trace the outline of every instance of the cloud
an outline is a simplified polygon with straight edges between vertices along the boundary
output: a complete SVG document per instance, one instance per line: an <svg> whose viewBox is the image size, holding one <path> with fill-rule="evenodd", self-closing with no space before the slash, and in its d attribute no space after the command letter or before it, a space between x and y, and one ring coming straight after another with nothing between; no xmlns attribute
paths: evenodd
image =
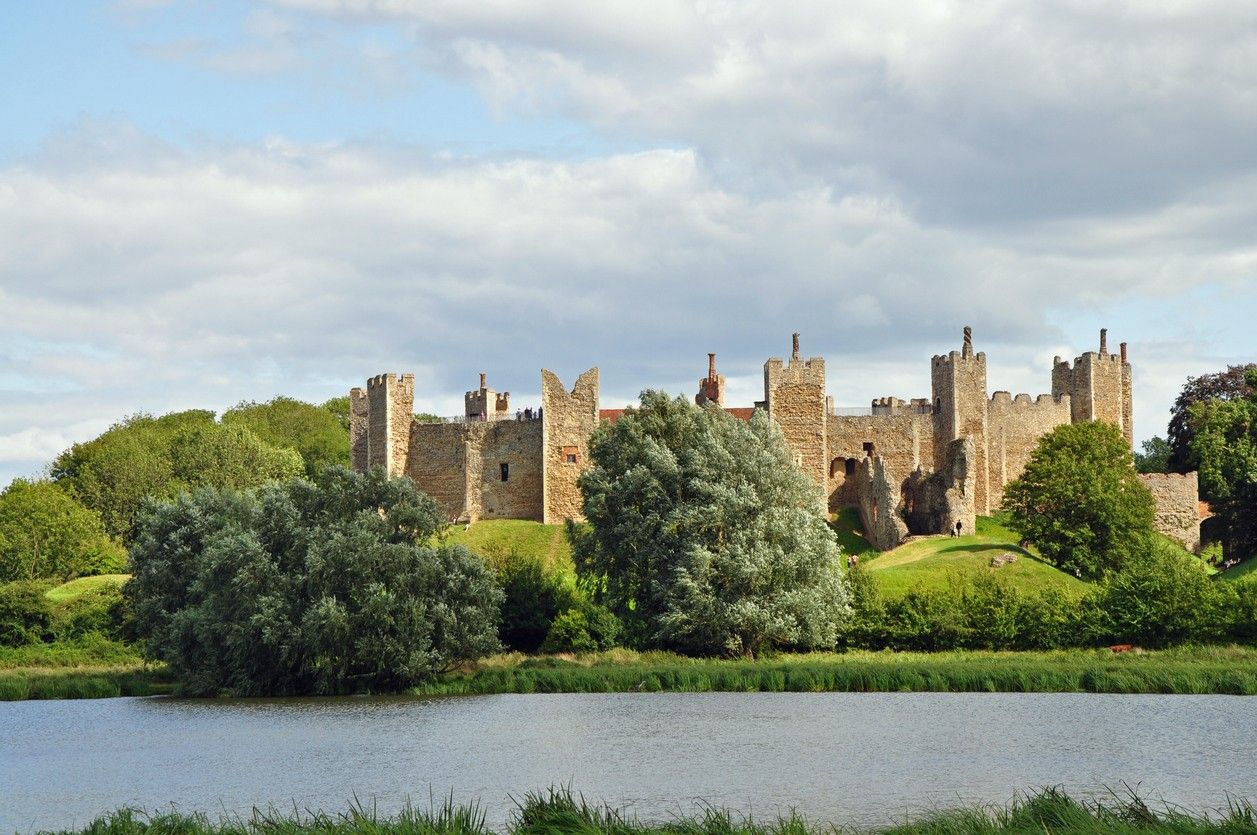
<svg viewBox="0 0 1257 835"><path fill-rule="evenodd" d="M1252 229L1257 178L1196 191L1188 201L1104 223L1057 221L1011 237L932 224L892 194L813 188L767 194L731 185L693 149L664 149L583 160L457 158L403 146L271 142L172 147L121 124L86 124L50 143L42 154L0 170L0 383L0 459L26 460L135 411L226 406L285 393L317 400L333 395L382 370L416 371L420 408L449 412L482 369L496 386L527 398L543 365L570 379L588 366L601 365L607 402L621 402L648 385L689 392L713 349L736 390L752 393L762 360L787 350L790 331L803 331L805 352L828 356L832 392L846 405L882 394L920 396L928 392L927 357L956 345L961 324L971 323L993 360L991 388L1047 389L1043 348L1060 344L1059 310L1096 311L1134 299L1252 280L1257 248L1215 236L1218 228Z"/></svg>
<svg viewBox="0 0 1257 835"><path fill-rule="evenodd" d="M1120 214L1178 202L1186 191L1257 169L1252 137L1257 129L1257 8L1222 2L1178 3L888 3L878 0L760 4L666 2L651 4L649 15L631 3L523 2L452 3L441 0L275 0L285 11L413 30L427 69L471 84L503 114L558 115L597 126L607 135L681 144L766 190L790 190L819 182L844 192L893 192L925 219L954 225L1000 226L1058 218Z"/></svg>

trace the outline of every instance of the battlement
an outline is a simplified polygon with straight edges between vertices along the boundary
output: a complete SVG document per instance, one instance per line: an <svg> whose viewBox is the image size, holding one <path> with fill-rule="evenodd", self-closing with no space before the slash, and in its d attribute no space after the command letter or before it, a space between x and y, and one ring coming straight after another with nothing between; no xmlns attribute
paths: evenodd
<svg viewBox="0 0 1257 835"><path fill-rule="evenodd" d="M506 419L509 415L509 392L499 393L487 387L487 373L481 372L479 376L479 389L465 392L465 405L464 416L468 420L492 421Z"/></svg>
<svg viewBox="0 0 1257 835"><path fill-rule="evenodd" d="M1034 397L1026 393L1019 393L1014 396L1009 392L1000 390L993 393L989 402L991 406L1006 410L1025 410L1050 408L1057 409L1069 406L1069 394L1056 395L1050 394L1040 394Z"/></svg>
<svg viewBox="0 0 1257 835"><path fill-rule="evenodd" d="M359 421L358 431L365 434L365 468L382 467L395 476L404 473L409 450L410 426L413 421L414 374L384 373L368 378L364 398L360 397L355 402L355 394L351 390L351 438L353 434L355 418ZM355 416L355 407L364 414ZM355 465L360 460L355 456ZM363 443L360 436L357 441Z"/></svg>
<svg viewBox="0 0 1257 835"><path fill-rule="evenodd" d="M908 402L896 397L890 396L876 398L871 401L871 414L875 416L895 415L904 413L919 414L932 414L934 410L933 402L928 398L913 398Z"/></svg>
<svg viewBox="0 0 1257 835"><path fill-rule="evenodd" d="M1072 421L1077 422L1098 420L1110 423L1122 429L1128 441L1133 440L1132 412L1132 372L1128 357L1127 344L1121 343L1119 354L1110 354L1107 349L1107 329L1101 329L1099 351L1086 352L1075 358L1072 364L1058 356L1054 358L1052 373L1052 394L1066 394L1071 397Z"/></svg>

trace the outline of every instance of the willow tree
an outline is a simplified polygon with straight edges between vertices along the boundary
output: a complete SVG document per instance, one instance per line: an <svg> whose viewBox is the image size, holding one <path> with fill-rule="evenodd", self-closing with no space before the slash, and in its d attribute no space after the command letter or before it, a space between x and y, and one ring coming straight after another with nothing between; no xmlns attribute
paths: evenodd
<svg viewBox="0 0 1257 835"><path fill-rule="evenodd" d="M590 440L591 467L579 479L588 526L572 529L579 574L625 624L628 639L637 645L701 654L729 654L750 657L770 647L832 647L850 610L847 587L840 568L840 549L821 509L816 486L795 466L780 429L760 410L750 421L738 420L715 406L700 408L658 392L648 392L614 424L601 424Z"/></svg>

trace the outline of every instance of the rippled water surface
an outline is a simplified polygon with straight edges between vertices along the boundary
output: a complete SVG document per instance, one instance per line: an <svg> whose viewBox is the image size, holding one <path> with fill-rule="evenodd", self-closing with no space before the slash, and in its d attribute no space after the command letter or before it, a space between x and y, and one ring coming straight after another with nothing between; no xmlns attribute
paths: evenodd
<svg viewBox="0 0 1257 835"><path fill-rule="evenodd" d="M1138 785L1141 795L1199 810L1223 807L1229 794L1257 800L1257 699L1249 697L1052 694L640 694L509 695L443 699L195 700L143 699L0 703L0 833L84 824L101 812L126 805L247 813L254 806L342 811L353 797L391 811L409 799L426 807L430 794L481 801L492 821L503 822L513 807L511 796L560 783L651 819L695 810L698 800L766 816L794 807L813 820L873 826L936 806L1009 801L1014 790L1059 784L1082 796Z"/></svg>

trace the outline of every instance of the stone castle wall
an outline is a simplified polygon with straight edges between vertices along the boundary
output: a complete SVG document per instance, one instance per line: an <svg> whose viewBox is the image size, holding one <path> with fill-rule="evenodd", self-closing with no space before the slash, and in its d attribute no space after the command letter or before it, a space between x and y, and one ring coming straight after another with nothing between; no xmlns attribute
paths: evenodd
<svg viewBox="0 0 1257 835"><path fill-rule="evenodd" d="M1155 528L1161 533L1177 541L1190 551L1198 552L1201 544L1201 525L1197 472L1184 474L1140 474L1139 479L1152 493L1155 503Z"/></svg>
<svg viewBox="0 0 1257 835"><path fill-rule="evenodd" d="M1014 398L1009 392L996 391L988 403L989 501L992 508L1001 506L1004 486L1020 475L1042 436L1058 426L1071 422L1071 405L1068 395L1053 396L1044 394L1032 400L1028 394L1019 394Z"/></svg>
<svg viewBox="0 0 1257 835"><path fill-rule="evenodd" d="M764 365L765 401L769 416L777 423L794 455L796 464L816 484L818 501L823 506L827 504L830 458L828 452L826 417L828 406L825 388L825 366L822 358L802 359L798 354L796 333L796 350L787 365L779 359L771 359Z"/></svg>
<svg viewBox="0 0 1257 835"><path fill-rule="evenodd" d="M897 412L868 416L828 415L825 420L830 460L828 484L829 505L831 509L855 504L854 482L850 474L870 450L883 459L886 468L894 478L902 479L918 467L934 468L934 428L932 414Z"/></svg>
<svg viewBox="0 0 1257 835"><path fill-rule="evenodd" d="M539 519L542 513L542 421L493 420L456 423L413 423L411 427L411 452L406 472L419 488L436 500L444 515L452 521L477 521L488 518ZM506 464L506 476L504 480L502 466Z"/></svg>
<svg viewBox="0 0 1257 835"><path fill-rule="evenodd" d="M557 523L569 518L582 519L582 498L577 482L578 477L588 466L588 441L599 421L599 371L592 367L578 378L572 390L568 392L559 378L548 370L542 370L542 421L543 427L541 459L543 468L543 488L544 496L541 520L547 523Z"/></svg>
<svg viewBox="0 0 1257 835"><path fill-rule="evenodd" d="M987 383L986 356L980 352L975 354L967 340L964 350L932 358L931 369L932 390L935 406L934 461L946 461L950 442L965 437L973 437L975 446L974 463L976 480L974 498L976 512L980 515L989 515L991 505L989 493Z"/></svg>
<svg viewBox="0 0 1257 835"><path fill-rule="evenodd" d="M367 459L369 467L382 467L392 476L402 475L405 471L410 447L410 424L413 418L414 377L412 373L400 375L389 373L378 375L368 380L366 389L368 409L367 428Z"/></svg>

